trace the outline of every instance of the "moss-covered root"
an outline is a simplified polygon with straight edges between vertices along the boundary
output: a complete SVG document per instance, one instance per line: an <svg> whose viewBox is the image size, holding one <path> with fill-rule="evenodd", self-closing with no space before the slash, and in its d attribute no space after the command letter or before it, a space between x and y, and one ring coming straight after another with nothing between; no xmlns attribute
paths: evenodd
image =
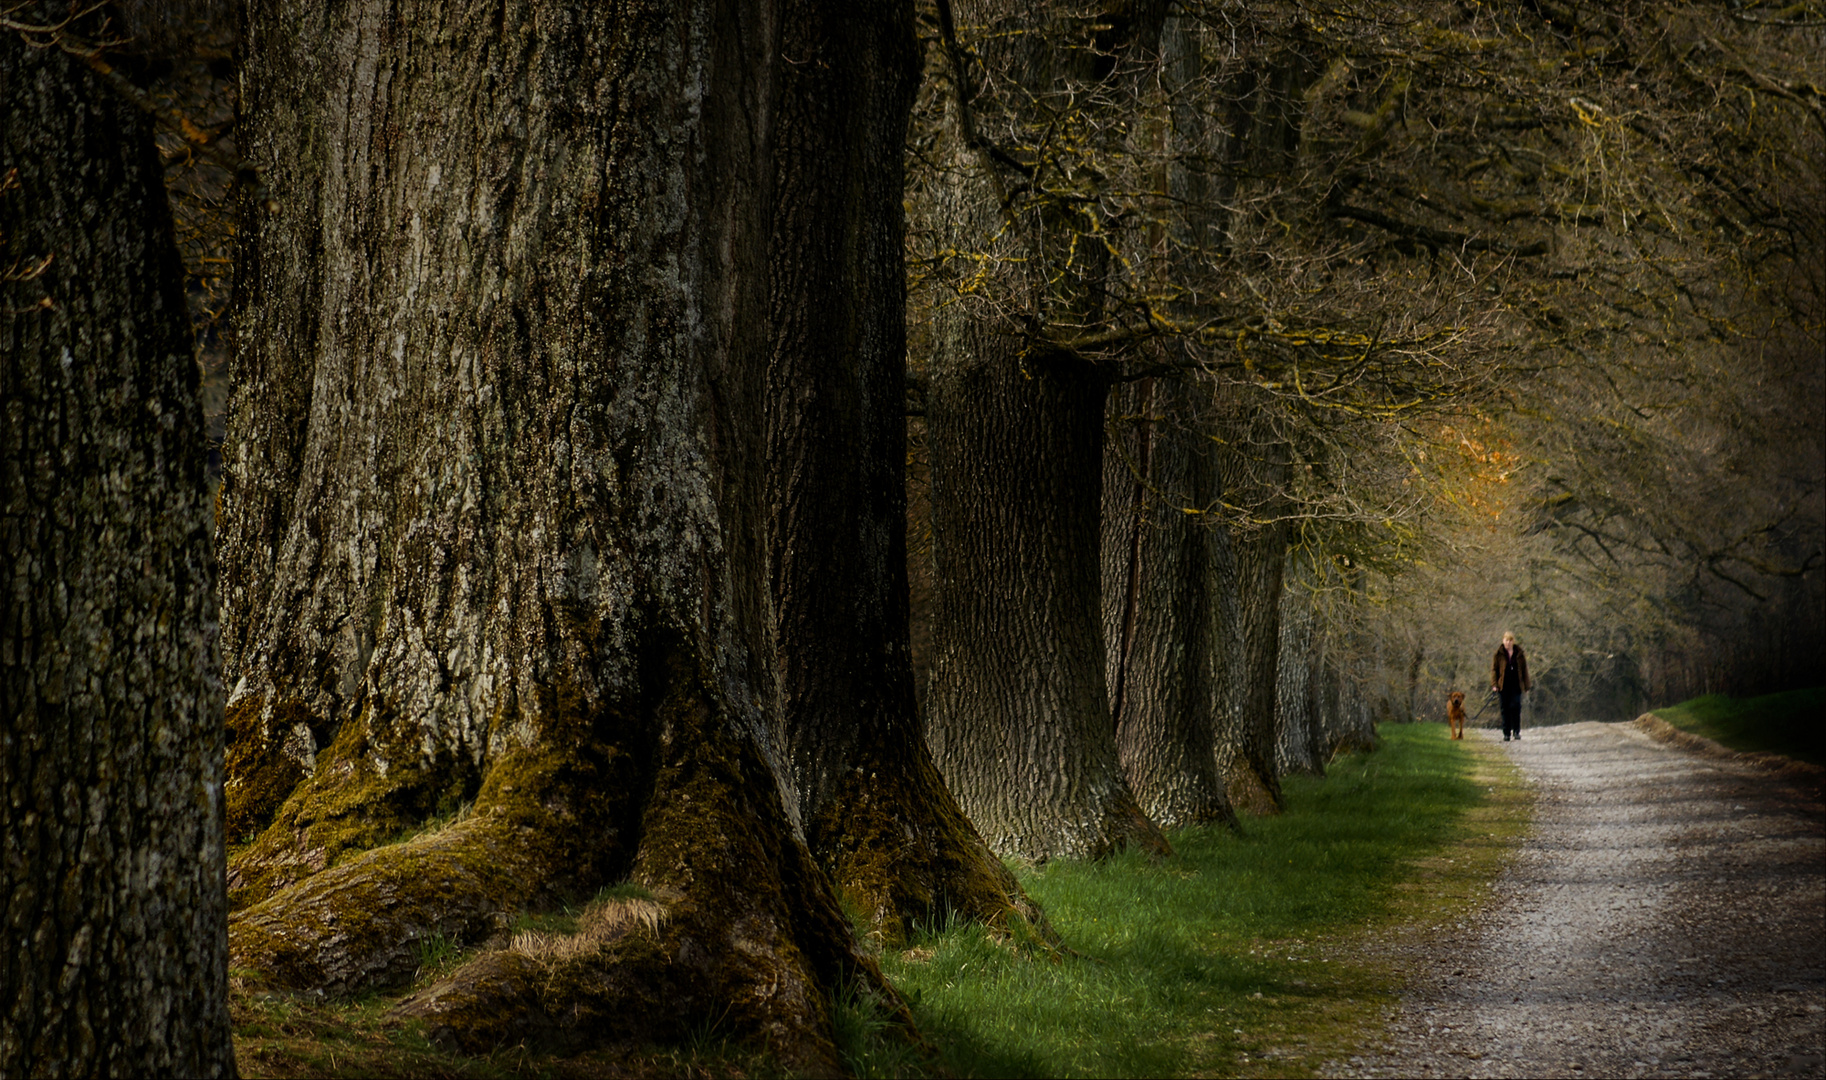
<svg viewBox="0 0 1826 1080"><path fill-rule="evenodd" d="M1155 859L1170 857L1175 853L1161 828L1147 816L1125 786L1122 790L1118 804L1111 809L1111 816L1116 823L1111 848L1096 853L1095 857L1102 858L1121 850L1136 849Z"/></svg>
<svg viewBox="0 0 1826 1080"><path fill-rule="evenodd" d="M491 768L470 813L459 821L400 842L366 850L281 889L230 917L230 962L275 987L343 994L409 981L417 969L421 943L437 935L454 942L472 942L490 935L506 912L606 881L609 854L615 850L626 803L635 791L623 754L597 743L582 749L577 739L555 737L506 755Z"/></svg>
<svg viewBox="0 0 1826 1080"><path fill-rule="evenodd" d="M526 882L538 879L541 868L528 865L514 828L495 821L472 818L438 832L365 853L306 880L230 917L230 966L256 973L262 983L281 988L347 994L370 987L408 982L418 966L420 943L439 935L451 940L474 940L492 931L496 914L521 904Z"/></svg>
<svg viewBox="0 0 1826 1080"><path fill-rule="evenodd" d="M576 938L562 943L526 938L507 949L489 952L401 1005L400 1014L425 1018L430 1036L473 1053L522 1041L568 1051L631 1037L676 1041L705 1028L766 1049L797 1073L833 1074L841 1071L833 1036L831 1000L848 979L899 1015L908 1038L915 1039L910 1017L871 959L859 950L827 883L787 825L774 776L749 741L735 736L706 710L687 701L667 718L662 763L642 825L640 849L633 877L664 910L653 918L586 919Z"/></svg>
<svg viewBox="0 0 1826 1080"><path fill-rule="evenodd" d="M905 760L879 760L856 768L847 776L807 828L810 847L844 902L866 922L869 934L888 947L902 945L916 924L950 917L982 923L1002 933L1025 927L1052 945L1058 940L1038 904L1032 901L962 813L922 746Z"/></svg>

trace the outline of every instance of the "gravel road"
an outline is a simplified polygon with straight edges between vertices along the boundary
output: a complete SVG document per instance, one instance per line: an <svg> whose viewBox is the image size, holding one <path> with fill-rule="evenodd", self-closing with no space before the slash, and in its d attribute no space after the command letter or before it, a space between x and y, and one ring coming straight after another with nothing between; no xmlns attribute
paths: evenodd
<svg viewBox="0 0 1826 1080"><path fill-rule="evenodd" d="M1335 1075L1445 1077L1826 1076L1826 822L1817 785L1656 742L1629 724L1587 723L1528 730L1523 740L1503 746L1537 791L1535 827L1483 912L1456 932L1403 942L1400 960L1413 974L1404 1002L1392 1012L1382 1051L1335 1064ZM1494 731L1473 730L1467 738L1496 738Z"/></svg>

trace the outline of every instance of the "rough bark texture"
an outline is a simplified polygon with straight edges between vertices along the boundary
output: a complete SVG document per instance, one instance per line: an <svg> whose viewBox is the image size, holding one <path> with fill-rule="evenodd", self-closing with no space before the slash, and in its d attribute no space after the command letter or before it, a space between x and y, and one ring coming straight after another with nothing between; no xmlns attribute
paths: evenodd
<svg viewBox="0 0 1826 1080"><path fill-rule="evenodd" d="M1320 742L1327 759L1336 754L1374 751L1380 742L1362 685L1367 666L1362 628L1351 623L1348 600L1356 585L1348 572L1342 581L1328 572L1326 580L1346 596L1347 602L1324 629L1319 663L1315 669L1319 685L1317 701Z"/></svg>
<svg viewBox="0 0 1826 1080"><path fill-rule="evenodd" d="M1362 683L1369 664L1356 652L1355 637L1347 636L1340 645L1328 645L1326 664L1329 708L1323 715L1323 736L1330 754L1372 752L1380 745L1375 722Z"/></svg>
<svg viewBox="0 0 1826 1080"><path fill-rule="evenodd" d="M772 280L774 351L768 377L767 422L771 568L779 651L781 736L808 841L841 895L888 940L901 940L913 922L957 915L1002 925L1011 913L1036 922L1040 915L963 814L931 761L918 721L908 640L904 391L906 363L903 180L905 131L920 68L911 6L891 1L852 8L798 0L782 19L782 54L792 57L781 84Z"/></svg>
<svg viewBox="0 0 1826 1080"><path fill-rule="evenodd" d="M1284 548L1278 530L1266 528L1247 533L1220 537L1220 589L1230 595L1220 603L1220 624L1231 627L1221 646L1231 654L1217 665L1225 677L1223 710L1220 714L1215 756L1231 802L1238 810L1258 814L1277 813L1283 807L1276 758L1276 678Z"/></svg>
<svg viewBox="0 0 1826 1080"><path fill-rule="evenodd" d="M1124 775L1147 817L1168 829L1216 821L1236 823L1213 758L1214 719L1220 706L1214 668L1212 530L1185 508L1205 506L1214 494L1212 469L1198 438L1174 423L1185 388L1176 383L1149 380L1119 388L1111 397L1110 443L1105 457L1102 536L1103 618L1112 713Z"/></svg>
<svg viewBox="0 0 1826 1080"><path fill-rule="evenodd" d="M1282 775L1299 774L1322 775L1329 752L1323 745L1324 739L1318 711L1318 669L1320 662L1320 639L1316 632L1313 591L1303 586L1293 554L1289 553L1281 598L1280 641L1277 657L1276 692L1277 735L1276 756L1277 768Z"/></svg>
<svg viewBox="0 0 1826 1080"><path fill-rule="evenodd" d="M0 431L0 769L0 864L5 883L0 996L0 1076L231 1076L221 798L223 748L202 413L179 262L149 125L75 59L56 49L30 49L13 30L0 31ZM45 12L33 8L13 14L32 22Z"/></svg>
<svg viewBox="0 0 1826 1080"><path fill-rule="evenodd" d="M935 583L932 672L928 688L928 739L946 779L993 849L1011 855L1098 857L1130 843L1165 852L1165 839L1140 810L1121 773L1105 681L1100 599L1099 522L1107 373L1083 361L1035 347L1021 321L993 308L958 304L942 309L935 321L927 398ZM1064 80L1085 79L1090 48L1064 49L1045 32L1070 21L1064 5L955 4L955 26L999 26L974 53L998 88L997 106L1018 130L1029 93L1051 93ZM972 146L963 108L953 108L955 181L934 216L966 248L999 229L1003 165ZM1086 263L1021 300L1067 321L1088 318L1097 305L1095 254ZM1121 34L1136 40L1159 34L1159 18L1122 21ZM1060 251L1033 252L1033 265L1070 265ZM958 83L970 98L973 78Z"/></svg>
<svg viewBox="0 0 1826 1080"><path fill-rule="evenodd" d="M609 934L556 957L494 951L409 1005L450 1041L472 1048L524 1038L568 1047L638 1031L661 1038L716 1020L802 1069L833 1069L828 997L847 971L882 989L800 839L767 712L776 700L763 459L778 68L778 11L769 5L636 3L585 9L537 0L488 6L353 0L320 8L255 3L245 47L243 139L264 184L244 223L239 338L224 491L231 822L254 841L233 863L236 962L282 984L351 990L412 975L412 943L434 933L474 941L510 911L631 878L664 910L650 932ZM399 841L451 811L459 820Z"/></svg>
<svg viewBox="0 0 1826 1080"><path fill-rule="evenodd" d="M928 400L932 467L934 555L938 575L928 737L946 780L992 847L1004 854L1040 859L1053 856L1099 857L1132 843L1164 851L1165 841L1137 805L1121 772L1105 680L1099 582L1099 504L1105 383L1094 371L1075 369L1025 370L1016 341L987 327L971 327L936 358Z"/></svg>

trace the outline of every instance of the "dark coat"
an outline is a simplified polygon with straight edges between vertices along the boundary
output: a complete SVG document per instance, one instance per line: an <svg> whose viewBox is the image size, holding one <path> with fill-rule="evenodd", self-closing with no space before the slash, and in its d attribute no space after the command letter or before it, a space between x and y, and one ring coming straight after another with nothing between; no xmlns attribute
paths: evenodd
<svg viewBox="0 0 1826 1080"><path fill-rule="evenodd" d="M1505 665L1505 653L1500 644L1493 657L1492 674L1492 685L1494 689L1502 690ZM1525 654L1518 643L1514 648L1514 654L1521 690L1526 691L1531 689Z"/></svg>

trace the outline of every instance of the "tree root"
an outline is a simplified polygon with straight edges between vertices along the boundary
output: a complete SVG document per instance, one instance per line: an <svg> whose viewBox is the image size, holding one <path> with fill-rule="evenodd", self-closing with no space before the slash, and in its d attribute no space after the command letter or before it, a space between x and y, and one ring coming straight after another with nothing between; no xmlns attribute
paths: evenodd
<svg viewBox="0 0 1826 1080"><path fill-rule="evenodd" d="M459 944L497 938L512 911L538 899L609 884L605 869L619 863L645 901L603 900L589 908L579 934L566 939L528 935L489 951L401 1006L402 1015L423 1017L437 1039L476 1053L521 1040L568 1050L629 1038L676 1039L711 1024L764 1048L797 1072L840 1073L832 1031L831 998L849 982L886 1005L910 1040L917 1040L910 1017L869 956L861 952L825 878L787 821L775 777L754 739L715 707L715 695L688 683L675 683L649 718L659 735L647 749L648 778L609 797L593 785L603 771L578 765L610 754L546 732L538 745L494 764L470 815L435 832L370 850L276 892L231 919L231 962L277 986L345 994L409 979L417 969L420 943L438 933ZM626 830L613 828L627 802L638 811Z"/></svg>
<svg viewBox="0 0 1826 1080"><path fill-rule="evenodd" d="M1251 767L1239 756L1225 776L1225 789L1228 800L1237 813L1255 816L1272 816L1281 813L1283 809L1277 785L1271 788L1258 771Z"/></svg>
<svg viewBox="0 0 1826 1080"><path fill-rule="evenodd" d="M959 808L923 747L917 744L905 759L874 761L851 770L807 829L809 843L841 898L883 946L902 946L919 922L936 923L948 916L979 922L1001 933L1023 926L1053 946L1059 940L1039 906L1028 897L1004 864L992 853Z"/></svg>

